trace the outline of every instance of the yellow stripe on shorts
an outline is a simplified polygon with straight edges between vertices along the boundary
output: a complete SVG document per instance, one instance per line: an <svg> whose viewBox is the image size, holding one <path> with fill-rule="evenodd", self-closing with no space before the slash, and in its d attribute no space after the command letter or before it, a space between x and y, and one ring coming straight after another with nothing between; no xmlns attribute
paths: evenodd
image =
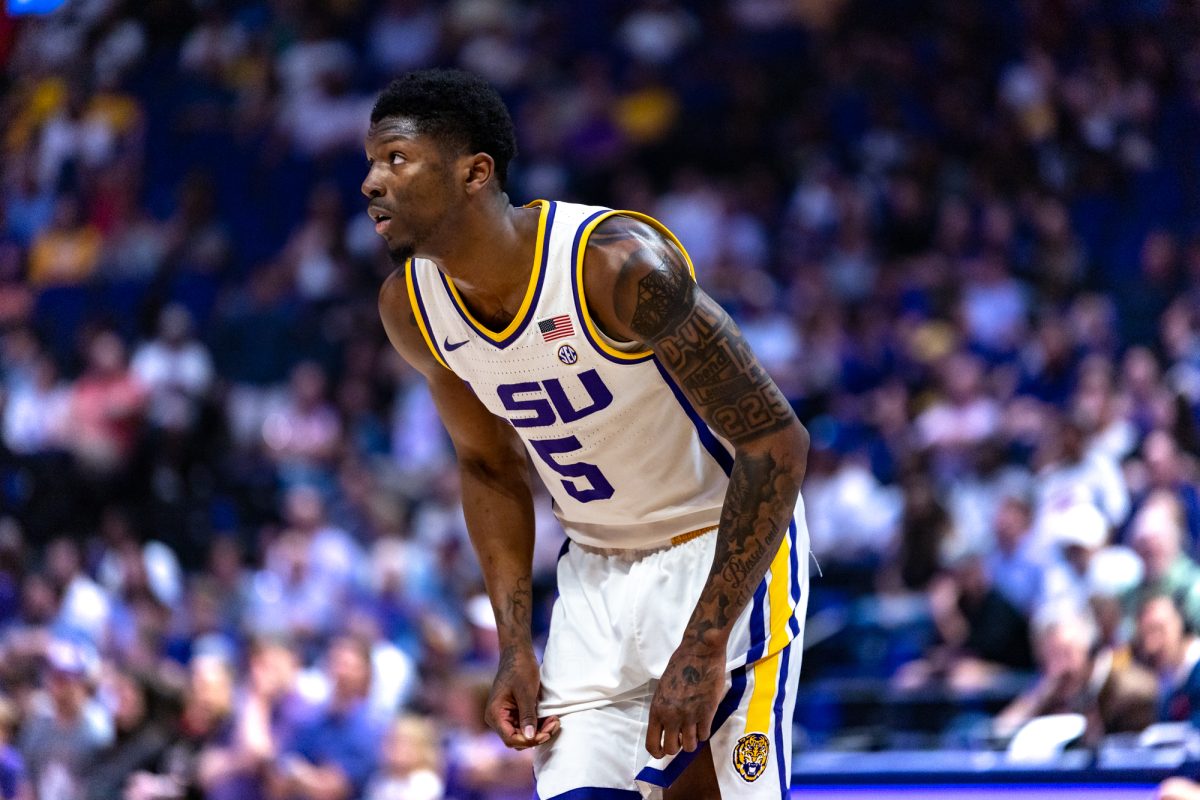
<svg viewBox="0 0 1200 800"><path fill-rule="evenodd" d="M787 626L791 613L788 594L790 583L790 540L786 534L771 564L768 590L770 613L769 638L765 648L767 656L754 665L754 686L747 713L745 732L766 732L770 730L770 717L777 688L779 660L779 652L786 642Z"/></svg>

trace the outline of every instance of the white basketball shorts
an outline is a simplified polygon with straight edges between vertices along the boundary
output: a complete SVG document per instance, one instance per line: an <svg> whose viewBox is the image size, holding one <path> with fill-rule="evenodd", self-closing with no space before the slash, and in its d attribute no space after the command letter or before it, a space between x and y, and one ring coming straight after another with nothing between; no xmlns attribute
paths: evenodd
<svg viewBox="0 0 1200 800"><path fill-rule="evenodd" d="M558 562L559 597L555 604L541 671L542 691L539 715L559 715L562 727L556 737L534 751L538 800L638 800L657 797L697 756L712 757L723 798L786 798L790 780L792 722L802 650L804 617L808 598L808 534L800 511L751 600L738 619L730 637L724 695L718 707L707 748L653 760L645 748L649 711L657 683L678 643L712 566L717 536L715 529L697 535L677 537L679 544L651 551L602 551L569 542Z"/></svg>

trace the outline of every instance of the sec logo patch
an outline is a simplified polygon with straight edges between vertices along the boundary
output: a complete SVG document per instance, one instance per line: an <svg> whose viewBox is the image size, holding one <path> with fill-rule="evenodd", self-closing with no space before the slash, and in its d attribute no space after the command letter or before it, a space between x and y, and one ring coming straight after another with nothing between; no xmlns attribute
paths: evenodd
<svg viewBox="0 0 1200 800"><path fill-rule="evenodd" d="M574 365L578 360L578 353L570 344L563 344L558 350L558 356L561 362L567 365Z"/></svg>
<svg viewBox="0 0 1200 800"><path fill-rule="evenodd" d="M747 782L754 782L765 772L769 756L770 745L767 737L761 733L750 733L740 738L733 751L733 764L740 777Z"/></svg>

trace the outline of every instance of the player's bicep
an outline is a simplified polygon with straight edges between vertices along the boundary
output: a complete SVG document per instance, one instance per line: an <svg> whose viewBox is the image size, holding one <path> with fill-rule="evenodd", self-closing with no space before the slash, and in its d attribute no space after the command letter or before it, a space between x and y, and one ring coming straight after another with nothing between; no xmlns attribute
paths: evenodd
<svg viewBox="0 0 1200 800"><path fill-rule="evenodd" d="M663 237L657 236L625 253L614 282L612 310L622 327L650 348L699 413L714 430L736 446L745 445L767 435L789 427L798 427L798 422L788 402L757 359L739 328L724 310L695 283L681 251Z"/></svg>

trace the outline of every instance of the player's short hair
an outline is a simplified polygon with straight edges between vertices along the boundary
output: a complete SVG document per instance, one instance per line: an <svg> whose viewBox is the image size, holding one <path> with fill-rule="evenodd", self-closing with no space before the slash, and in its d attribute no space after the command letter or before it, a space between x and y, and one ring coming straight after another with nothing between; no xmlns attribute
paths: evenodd
<svg viewBox="0 0 1200 800"><path fill-rule="evenodd" d="M472 73L455 69L429 69L409 72L392 81L378 97L371 114L372 126L387 117L403 117L412 120L422 133L439 140L446 146L458 148L467 153L487 153L495 161L495 173L501 189L505 187L509 163L517 154L516 137L513 122L506 106L496 90L482 78Z"/></svg>

